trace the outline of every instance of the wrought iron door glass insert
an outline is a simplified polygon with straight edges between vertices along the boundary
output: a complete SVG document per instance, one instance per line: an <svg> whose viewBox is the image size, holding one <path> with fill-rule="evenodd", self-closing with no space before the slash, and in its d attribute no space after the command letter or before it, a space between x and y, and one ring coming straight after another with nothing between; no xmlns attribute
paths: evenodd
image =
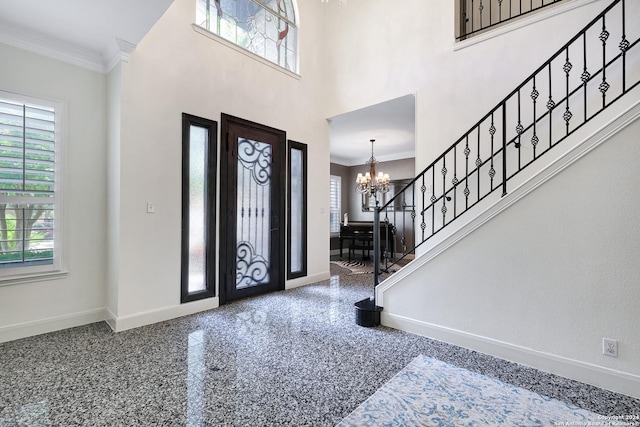
<svg viewBox="0 0 640 427"><path fill-rule="evenodd" d="M240 289L267 284L270 280L269 270L270 260L270 243L271 190L272 156L271 145L264 143L243 138L238 138L237 189L238 193L237 204L238 217L237 223L236 288Z"/></svg>

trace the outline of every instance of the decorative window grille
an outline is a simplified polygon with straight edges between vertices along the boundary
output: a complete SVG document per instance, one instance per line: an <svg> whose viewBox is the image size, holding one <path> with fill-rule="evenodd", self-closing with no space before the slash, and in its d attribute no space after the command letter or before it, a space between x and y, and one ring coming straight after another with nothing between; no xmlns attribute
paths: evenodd
<svg viewBox="0 0 640 427"><path fill-rule="evenodd" d="M292 72L297 73L297 30L293 0L196 0L196 24L201 27L255 54Z"/></svg>
<svg viewBox="0 0 640 427"><path fill-rule="evenodd" d="M341 177L330 175L330 231L331 235L338 235L340 232L340 222L341 200Z"/></svg>
<svg viewBox="0 0 640 427"><path fill-rule="evenodd" d="M29 99L12 94L0 92L0 280L29 274L61 270L61 215L60 174L61 162L59 137L60 115L57 104L46 101Z"/></svg>

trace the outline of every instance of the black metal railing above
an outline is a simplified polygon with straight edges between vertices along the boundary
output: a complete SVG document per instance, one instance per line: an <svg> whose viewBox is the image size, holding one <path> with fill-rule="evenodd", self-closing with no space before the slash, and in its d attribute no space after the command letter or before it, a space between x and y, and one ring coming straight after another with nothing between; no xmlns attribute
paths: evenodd
<svg viewBox="0 0 640 427"><path fill-rule="evenodd" d="M640 2L629 3L624 0L616 0L611 4L500 102L399 192L380 208L381 220L393 224L394 246L386 243L385 247L397 247L395 253L387 253L384 260L386 268L414 253L416 248L423 244L471 208L496 191L506 196L509 181L635 87L640 84L640 20L636 18L640 12ZM635 8L630 16L627 10L628 6Z"/></svg>
<svg viewBox="0 0 640 427"><path fill-rule="evenodd" d="M504 24L513 20L567 0L459 0L458 7L458 14L459 18L458 31L456 39L460 41L491 28Z"/></svg>

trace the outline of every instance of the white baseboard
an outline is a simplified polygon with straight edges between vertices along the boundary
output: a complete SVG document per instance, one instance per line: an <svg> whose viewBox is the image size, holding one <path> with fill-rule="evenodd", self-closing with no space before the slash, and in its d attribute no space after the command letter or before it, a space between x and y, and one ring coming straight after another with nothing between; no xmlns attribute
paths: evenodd
<svg viewBox="0 0 640 427"><path fill-rule="evenodd" d="M124 316L115 316L110 310L106 309L107 315L105 320L115 332L119 332L130 329L189 315L219 307L219 297L214 297L177 305Z"/></svg>
<svg viewBox="0 0 640 427"><path fill-rule="evenodd" d="M543 371L547 372L636 398L640 398L640 376L595 365L577 360L566 358L497 340L429 323L382 311L381 316L381 323L386 326L445 342L534 368Z"/></svg>
<svg viewBox="0 0 640 427"><path fill-rule="evenodd" d="M91 310L59 316L0 327L0 343L42 334L80 326L92 323L103 321L108 317L105 309L100 308Z"/></svg>
<svg viewBox="0 0 640 427"><path fill-rule="evenodd" d="M292 289L314 283L330 279L330 271L319 273L287 281L286 285L286 289Z"/></svg>

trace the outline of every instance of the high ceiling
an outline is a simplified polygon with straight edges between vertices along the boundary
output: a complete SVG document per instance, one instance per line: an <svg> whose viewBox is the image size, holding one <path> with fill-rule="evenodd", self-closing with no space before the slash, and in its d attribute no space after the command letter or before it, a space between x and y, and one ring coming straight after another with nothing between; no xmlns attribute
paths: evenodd
<svg viewBox="0 0 640 427"><path fill-rule="evenodd" d="M402 97L330 118L331 143L330 150L332 162L347 166L362 165L371 157L371 139L375 139L374 146L374 156L379 161L388 161L415 157L415 95L407 95Z"/></svg>
<svg viewBox="0 0 640 427"><path fill-rule="evenodd" d="M0 0L0 42L31 50L49 56L60 58L97 71L105 72L111 54L110 50L117 39L135 47L171 4L172 0Z"/></svg>
<svg viewBox="0 0 640 427"><path fill-rule="evenodd" d="M174 0L0 0L0 42L66 61L100 72L107 72L113 63L113 56L134 48L169 7ZM363 164L371 155L370 139L375 139L375 155L379 162L414 157L415 100L413 94L330 118L331 136L331 161L348 166Z"/></svg>

